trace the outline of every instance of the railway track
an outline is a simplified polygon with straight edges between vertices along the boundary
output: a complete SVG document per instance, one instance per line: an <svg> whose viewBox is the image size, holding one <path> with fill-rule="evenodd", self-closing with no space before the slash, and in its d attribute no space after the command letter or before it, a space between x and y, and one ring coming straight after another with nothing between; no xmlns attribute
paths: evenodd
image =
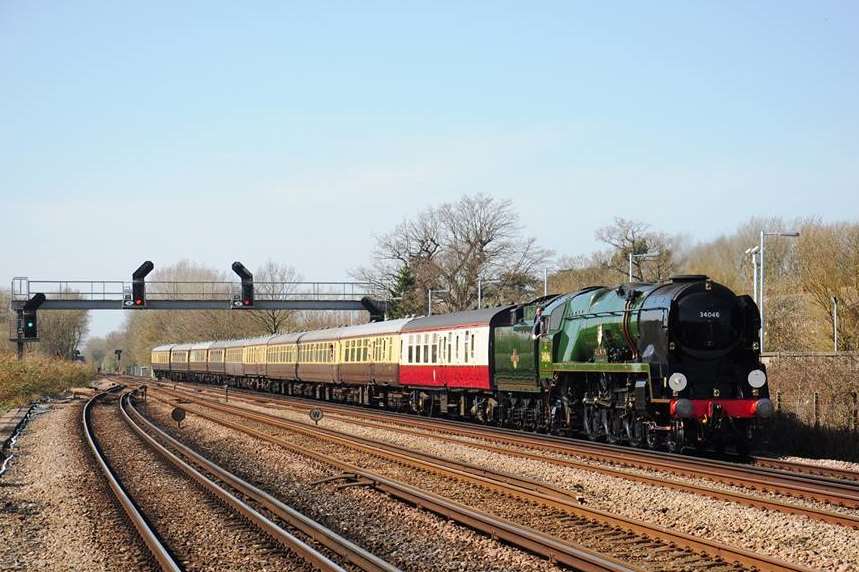
<svg viewBox="0 0 859 572"><path fill-rule="evenodd" d="M178 570L201 567L240 567L250 565L253 558L268 565L294 570L342 571L346 569L393 572L397 569L197 454L145 420L131 404L130 391L119 397L118 407L113 413L122 419L93 421L94 406L103 394L89 401L84 410L84 428L93 451L118 500L158 564L163 570ZM139 458L123 459L119 446L100 443L94 427L100 424L118 431L122 425L149 448L147 452L158 460L146 465L146 474L134 473L134 464L140 465ZM159 511L152 505L159 499L151 498L133 500L128 488L141 487L140 483L169 478L158 472L172 469L172 487L181 474L191 487L180 488L185 496L178 497L169 511ZM182 531L174 516L182 516L212 513L210 530ZM221 547L214 546L212 534L227 532ZM238 551L236 560L220 553ZM125 473L127 481L126 485L117 473ZM116 465L121 465L118 470L111 464L111 455ZM105 448L114 449L105 456Z"/></svg>
<svg viewBox="0 0 859 572"><path fill-rule="evenodd" d="M398 490L389 473L434 475L418 478L433 482L428 488L447 491L446 497L456 498L452 483L470 489L475 497L495 495L488 503L476 503L486 512L493 512L492 506L510 505L498 510L508 518L511 513L520 513L540 523L537 530L558 542L565 537L590 539L604 546L613 545L613 553L656 568L713 569L731 569L736 565L762 570L804 570L804 568L706 539L672 531L584 506L566 492L538 482L400 448L392 445L286 420L279 417L217 402L200 396L162 389L159 398L170 404L170 399L182 399L195 415L326 463L335 465L342 473L341 477L381 489L405 500L416 501L402 491L412 487L409 493L414 494L414 482ZM360 451L360 456L383 460L389 465L399 465L407 469L399 473L390 469L369 471L339 459L337 451ZM248 425L247 421L289 433L289 439ZM328 442L321 450L312 443ZM436 511L440 510L437 504L426 508ZM298 444L297 436L302 436L302 445ZM242 422L223 418L236 417Z"/></svg>
<svg viewBox="0 0 859 572"><path fill-rule="evenodd" d="M762 456L745 456L725 454L715 457L671 454L666 452L652 451L609 445L604 446L613 449L630 450L669 458L696 459L704 463L726 463L731 466L752 467L774 470L780 473L793 473L809 476L824 482L831 482L839 485L856 483L855 489L859 490L859 472L848 470L783 460ZM302 407L306 410L323 405L333 410L341 409L350 413L375 414L381 416L388 422L395 422L398 418L407 424L423 420L413 415L407 415L392 411L373 409L362 406L328 401L324 402L299 397L257 392L242 389L230 388L231 394L235 397L243 396L258 401L269 402L275 405L280 402L296 408ZM512 430L490 426L481 426L452 419L434 418L433 423L433 431L440 430L435 425L436 421L453 426L464 426L471 429L478 428L494 429L515 434L559 439L563 442L574 444L602 446L603 444L593 443L579 439L563 437L557 437ZM129 378L140 383L140 378ZM184 383L177 386L184 387ZM129 376L118 376L125 378Z"/></svg>
<svg viewBox="0 0 859 572"><path fill-rule="evenodd" d="M783 471L815 476L830 480L853 482L859 483L859 472L851 470L820 466L759 456L750 456L749 463L755 466L763 467ZM742 458L739 456L736 462L741 462Z"/></svg>
<svg viewBox="0 0 859 572"><path fill-rule="evenodd" d="M761 496L627 472L623 468L666 471L681 477L706 479L755 491L767 491L797 498L813 500L851 508L859 508L859 483L810 475L804 475L771 468L758 468L721 461L632 449L597 443L585 442L445 420L430 421L412 416L374 411L346 405L325 403L324 407L329 416L351 423L373 428L392 429L391 424L398 424L397 431L417 435L427 435L419 431L432 432L433 438L462 444L486 450L604 474L611 476L790 514L796 514L824 522L859 529L859 516L796 505ZM280 399L248 392L230 395L232 400L305 411L318 407L320 403L310 400ZM575 456L608 463L613 466L599 465L575 460ZM558 459L541 452L559 453L568 458ZM199 388L190 389L177 386L184 391L198 393ZM208 395L216 395L213 391L205 390ZM462 436L473 440L464 442Z"/></svg>
<svg viewBox="0 0 859 572"><path fill-rule="evenodd" d="M639 449L571 438L531 433L446 419L427 419L393 412L369 410L361 407L325 402L326 409L346 412L353 416L355 412L388 423L397 422L431 431L513 444L527 448L553 451L615 462L620 465L647 469L651 467L687 476L703 476L714 481L740 485L759 490L769 490L790 496L808 498L859 509L859 474L852 472L756 457L752 465L694 456ZM293 401L305 411L320 406L319 402L308 399L291 397L282 401ZM257 394L261 401L264 395ZM687 471L689 466L695 471Z"/></svg>
<svg viewBox="0 0 859 572"><path fill-rule="evenodd" d="M160 538L150 526L137 505L130 497L107 461L100 444L96 438L92 426L92 410L95 403L102 399L108 394L119 389L119 385L105 392L97 394L84 405L82 415L82 425L86 440L101 471L108 483L118 503L137 532L141 540L147 548L155 562L164 571L178 572L182 569L175 560L171 552L165 547Z"/></svg>

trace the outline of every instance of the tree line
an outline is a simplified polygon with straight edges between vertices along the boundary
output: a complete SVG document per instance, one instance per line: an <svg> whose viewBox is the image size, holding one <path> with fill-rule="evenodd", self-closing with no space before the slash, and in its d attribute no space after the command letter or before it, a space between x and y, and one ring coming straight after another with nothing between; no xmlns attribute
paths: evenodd
<svg viewBox="0 0 859 572"><path fill-rule="evenodd" d="M731 232L713 240L694 242L687 236L669 234L642 221L619 218L594 232L600 248L593 252L556 255L526 233L513 201L477 194L424 209L377 236L367 264L351 271L352 278L372 284L390 302L388 318L427 314L431 290L434 314L531 300L542 295L545 275L550 293L570 292L592 285L612 286L627 281L631 253L633 281L662 281L674 274L705 274L741 294L752 294L752 266L746 249L757 244L760 230L801 232L799 238L770 238L767 243L766 261L767 349L775 351L831 351L833 347L833 295L838 301L839 350L856 350L859 343L859 223L827 223L817 219L751 218ZM129 312L122 328L103 338L89 338L86 353L92 362L112 369L115 349L123 349L124 363L148 363L150 348L161 343L243 337L362 322L369 317L364 313L213 310L209 311ZM31 351L72 359L88 329L87 312L40 312L39 321L41 341ZM301 277L292 266L269 260L254 271L258 296L286 296ZM226 282L230 278L222 272L187 260L155 271L148 279L153 283ZM14 319L8 309L8 292L0 292L0 332L11 332ZM170 294L200 297L195 285L178 284ZM6 342L2 347L11 352L15 346ZM154 283L148 291L157 293L159 286Z"/></svg>

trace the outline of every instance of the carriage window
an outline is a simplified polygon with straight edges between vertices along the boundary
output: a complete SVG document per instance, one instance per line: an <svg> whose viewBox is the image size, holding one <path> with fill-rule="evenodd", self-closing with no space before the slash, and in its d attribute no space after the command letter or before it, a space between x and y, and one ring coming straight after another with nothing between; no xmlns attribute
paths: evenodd
<svg viewBox="0 0 859 572"><path fill-rule="evenodd" d="M470 348L472 362L473 360L474 362L475 352L475 339L476 335L472 333L471 338L471 350Z"/></svg>
<svg viewBox="0 0 859 572"><path fill-rule="evenodd" d="M366 362L368 359L368 340L363 338L362 343L362 361Z"/></svg>
<svg viewBox="0 0 859 572"><path fill-rule="evenodd" d="M432 338L432 363L438 363L438 342L437 335L433 333Z"/></svg>

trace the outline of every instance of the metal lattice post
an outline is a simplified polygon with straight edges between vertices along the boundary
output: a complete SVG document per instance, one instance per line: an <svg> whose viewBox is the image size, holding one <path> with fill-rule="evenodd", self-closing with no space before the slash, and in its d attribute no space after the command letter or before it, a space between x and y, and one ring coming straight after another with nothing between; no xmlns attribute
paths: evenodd
<svg viewBox="0 0 859 572"><path fill-rule="evenodd" d="M782 393L779 389L776 393L776 411L779 412L781 411L782 401Z"/></svg>

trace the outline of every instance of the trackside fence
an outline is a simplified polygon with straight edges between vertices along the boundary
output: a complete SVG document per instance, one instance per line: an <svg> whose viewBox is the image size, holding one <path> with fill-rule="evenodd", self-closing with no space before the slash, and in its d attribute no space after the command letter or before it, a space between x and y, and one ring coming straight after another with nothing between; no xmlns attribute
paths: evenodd
<svg viewBox="0 0 859 572"><path fill-rule="evenodd" d="M767 365L771 396L777 411L770 434L769 446L778 453L859 461L859 353L837 353L839 354L781 353L768 354L763 358Z"/></svg>

